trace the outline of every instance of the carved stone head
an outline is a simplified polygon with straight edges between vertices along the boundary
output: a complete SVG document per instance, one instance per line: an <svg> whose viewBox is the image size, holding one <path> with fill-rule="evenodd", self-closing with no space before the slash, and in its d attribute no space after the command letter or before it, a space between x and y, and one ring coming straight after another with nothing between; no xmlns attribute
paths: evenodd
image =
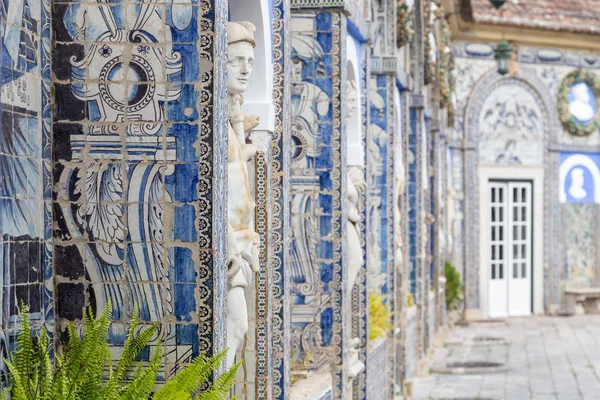
<svg viewBox="0 0 600 400"><path fill-rule="evenodd" d="M228 22L228 92L230 96L237 94L241 94L246 91L249 77L251 73L254 62L254 48L256 44L254 37L255 26L250 22L246 21L240 22Z"/></svg>

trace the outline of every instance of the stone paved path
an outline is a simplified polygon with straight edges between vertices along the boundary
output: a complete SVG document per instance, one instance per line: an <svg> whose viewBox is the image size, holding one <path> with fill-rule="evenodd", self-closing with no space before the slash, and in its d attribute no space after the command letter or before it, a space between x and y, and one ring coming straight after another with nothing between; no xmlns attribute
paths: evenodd
<svg viewBox="0 0 600 400"><path fill-rule="evenodd" d="M467 327L457 326L450 331L446 338L444 347L435 349L429 376L414 379L413 399L506 400L600 400L600 316L589 316L512 318L501 321L472 323ZM468 374L447 374L453 369L447 368L449 364L462 362L485 362L501 364L484 372L480 369Z"/></svg>

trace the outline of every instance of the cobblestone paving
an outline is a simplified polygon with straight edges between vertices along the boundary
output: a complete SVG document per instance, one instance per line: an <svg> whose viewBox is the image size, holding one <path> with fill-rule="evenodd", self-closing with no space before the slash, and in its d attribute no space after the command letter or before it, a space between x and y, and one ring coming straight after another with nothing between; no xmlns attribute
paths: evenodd
<svg viewBox="0 0 600 400"><path fill-rule="evenodd" d="M414 379L413 399L508 400L600 400L600 316L589 316L512 318L501 321L472 323L467 327L457 326L450 331L446 338L444 347L435 349L429 376ZM484 362L501 364L486 370L481 368L468 371L471 373L451 374L448 365L463 362Z"/></svg>

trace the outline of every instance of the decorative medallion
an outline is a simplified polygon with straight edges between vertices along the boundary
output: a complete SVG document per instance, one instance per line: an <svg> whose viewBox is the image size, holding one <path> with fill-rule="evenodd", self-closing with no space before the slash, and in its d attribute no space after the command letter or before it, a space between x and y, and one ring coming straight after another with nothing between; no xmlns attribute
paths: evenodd
<svg viewBox="0 0 600 400"><path fill-rule="evenodd" d="M577 70L565 76L559 88L557 101L559 117L565 129L571 134L579 136L585 136L590 134L597 130L600 125L600 114L597 107L597 99L600 98L600 77L592 73L581 70Z"/></svg>

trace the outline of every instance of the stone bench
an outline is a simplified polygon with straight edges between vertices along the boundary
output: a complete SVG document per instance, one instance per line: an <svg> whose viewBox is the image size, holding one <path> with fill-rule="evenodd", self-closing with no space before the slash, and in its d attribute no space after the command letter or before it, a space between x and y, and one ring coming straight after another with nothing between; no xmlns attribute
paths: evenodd
<svg viewBox="0 0 600 400"><path fill-rule="evenodd" d="M600 314L600 287L595 287L591 288L566 288L564 292L566 303L566 310L568 314Z"/></svg>

